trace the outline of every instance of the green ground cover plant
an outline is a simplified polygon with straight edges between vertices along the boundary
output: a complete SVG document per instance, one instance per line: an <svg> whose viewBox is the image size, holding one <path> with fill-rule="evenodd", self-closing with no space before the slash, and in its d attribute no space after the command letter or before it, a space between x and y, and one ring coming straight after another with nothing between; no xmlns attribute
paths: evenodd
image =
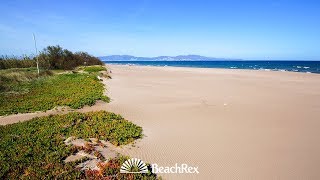
<svg viewBox="0 0 320 180"><path fill-rule="evenodd" d="M86 67L81 67L81 69L82 69L86 72L92 73L93 72L106 71L106 68L102 66L84 66Z"/></svg>
<svg viewBox="0 0 320 180"><path fill-rule="evenodd" d="M6 115L20 113L24 113L49 110L59 106L68 106L74 109L81 108L86 105L94 105L97 100L102 100L108 102L109 98L103 95L104 89L104 85L99 81L95 75L75 73L77 74L62 74L41 78L31 81L24 81L24 83L19 83L10 88L17 91L13 93L3 92L0 93L0 115Z"/></svg>
<svg viewBox="0 0 320 180"><path fill-rule="evenodd" d="M129 174L119 174L119 169L121 165L127 158L123 157L117 157L105 164L101 164L103 172L86 171L84 172L74 167L77 162L64 163L64 159L68 156L73 153L74 148L70 145L66 145L63 141L70 136L74 136L77 138L90 138L92 137L108 141L116 145L124 145L133 142L134 140L142 137L142 128L124 119L119 115L104 111L97 111L99 112L79 113L74 112L62 115L54 115L43 117L35 118L31 120L14 124L4 126L0 126L0 179L57 179L74 179L76 178L85 179L97 177L101 177L101 173L105 177L113 177L113 179L141 179L150 179L156 179L154 174L131 175Z"/></svg>

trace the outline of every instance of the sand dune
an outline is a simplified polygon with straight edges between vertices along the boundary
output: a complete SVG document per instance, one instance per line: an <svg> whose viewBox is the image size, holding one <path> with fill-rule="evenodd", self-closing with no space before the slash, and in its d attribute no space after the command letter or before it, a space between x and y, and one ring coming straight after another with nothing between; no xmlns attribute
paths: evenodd
<svg viewBox="0 0 320 180"><path fill-rule="evenodd" d="M113 79L106 82L112 102L107 105L107 110L118 113L144 128L145 137L137 143L137 148L125 151L129 155L151 163L156 163L163 166L172 166L176 163L185 163L199 167L200 174L161 174L164 178L171 179L309 179L320 179L320 153L320 75L288 72L270 72L245 70L207 69L189 68L122 66L111 65Z"/></svg>

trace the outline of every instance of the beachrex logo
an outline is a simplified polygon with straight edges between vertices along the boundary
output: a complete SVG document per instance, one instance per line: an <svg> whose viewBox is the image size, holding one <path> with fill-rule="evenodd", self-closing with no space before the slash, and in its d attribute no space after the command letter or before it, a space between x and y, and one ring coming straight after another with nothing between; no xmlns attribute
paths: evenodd
<svg viewBox="0 0 320 180"><path fill-rule="evenodd" d="M190 173L194 173L199 174L198 167L193 167L186 164L182 164L180 165L176 163L175 166L171 166L171 167L167 166L165 167L156 165L158 164L153 164L151 165L153 174L154 173L185 173L189 174Z"/></svg>
<svg viewBox="0 0 320 180"><path fill-rule="evenodd" d="M120 173L148 173L148 169L146 164L141 160L136 158L133 158L128 160L123 163L120 169Z"/></svg>
<svg viewBox="0 0 320 180"><path fill-rule="evenodd" d="M198 167L195 167L184 164L179 165L177 162L174 166L159 166L156 164L151 164L152 173L194 173L199 174L199 172ZM149 173L147 165L141 160L136 158L132 158L124 162L120 169L120 173Z"/></svg>

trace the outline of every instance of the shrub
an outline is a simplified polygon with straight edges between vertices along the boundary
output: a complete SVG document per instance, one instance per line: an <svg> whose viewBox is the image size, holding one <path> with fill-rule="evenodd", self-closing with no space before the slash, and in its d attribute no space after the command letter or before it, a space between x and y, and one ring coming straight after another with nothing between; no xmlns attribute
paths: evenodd
<svg viewBox="0 0 320 180"><path fill-rule="evenodd" d="M4 56L0 57L0 69L20 68L25 68L36 67L36 63L35 59L32 58L27 56L20 57L12 56L11 57L7 56Z"/></svg>
<svg viewBox="0 0 320 180"><path fill-rule="evenodd" d="M77 52L74 54L76 58L80 60L82 64L80 65L85 65L89 66L96 65L104 65L104 64L101 60L96 57L90 55L86 52Z"/></svg>
<svg viewBox="0 0 320 180"><path fill-rule="evenodd" d="M38 58L40 68L50 70L56 69L71 70L78 66L85 65L103 65L104 63L97 58L85 52L78 52L74 53L57 45L58 46L49 46L43 49L40 53L38 57L29 57L29 56L18 57L14 56L10 57L8 56L4 56L0 57L0 69L19 68L23 68L36 67L36 62L37 58Z"/></svg>
<svg viewBox="0 0 320 180"><path fill-rule="evenodd" d="M78 66L85 65L103 65L103 61L102 63L98 58L92 56L85 52L81 52L73 53L70 51L59 46L49 46L46 48L40 53L39 58L40 66L46 69L58 69L71 70Z"/></svg>

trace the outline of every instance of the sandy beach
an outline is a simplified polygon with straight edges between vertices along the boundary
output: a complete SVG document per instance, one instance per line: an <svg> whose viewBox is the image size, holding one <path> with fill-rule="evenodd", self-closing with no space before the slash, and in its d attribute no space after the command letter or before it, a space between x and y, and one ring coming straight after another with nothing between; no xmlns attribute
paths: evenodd
<svg viewBox="0 0 320 180"><path fill-rule="evenodd" d="M118 152L160 166L173 166L177 163L198 167L199 174L158 174L165 179L288 179L319 179L320 155L320 130L320 75L316 74L228 69L183 68L175 67L154 67L142 66L108 65L113 79L103 80L107 90L106 94L111 98L111 103L100 102L91 107L87 106L75 111L82 112L105 110L117 113L136 124L143 127L145 137L137 141L134 146L126 146L122 148L118 148ZM73 111L69 108L60 107L51 111L4 116L0 118L0 125L10 124L40 116L45 116L51 114L61 114Z"/></svg>
<svg viewBox="0 0 320 180"><path fill-rule="evenodd" d="M141 159L146 162L153 163L163 166L172 166L184 163L199 167L199 174L159 174L166 179L320 179L320 155L320 130L320 74L314 74L283 72L273 72L246 70L212 69L165 67L150 67L111 65L112 79L107 81L108 93L112 100L107 106L107 110L121 114L129 120L143 127L146 136L138 142L136 148L125 151L128 155Z"/></svg>

